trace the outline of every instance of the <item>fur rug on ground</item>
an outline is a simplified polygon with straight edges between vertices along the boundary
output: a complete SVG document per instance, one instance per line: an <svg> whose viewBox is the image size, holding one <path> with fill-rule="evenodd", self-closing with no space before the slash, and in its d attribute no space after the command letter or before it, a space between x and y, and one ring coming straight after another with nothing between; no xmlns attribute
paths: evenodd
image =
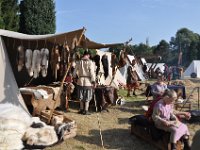
<svg viewBox="0 0 200 150"><path fill-rule="evenodd" d="M23 149L24 147L23 142L29 145L40 145L47 146L52 145L52 144L57 142L58 140L56 133L54 130L54 127L48 126L37 117L32 117L27 113L23 109L23 108L16 106L12 104L7 103L5 104L0 104L0 148L5 150L16 149ZM33 124L41 124L35 128L36 127L31 127L32 125Z"/></svg>

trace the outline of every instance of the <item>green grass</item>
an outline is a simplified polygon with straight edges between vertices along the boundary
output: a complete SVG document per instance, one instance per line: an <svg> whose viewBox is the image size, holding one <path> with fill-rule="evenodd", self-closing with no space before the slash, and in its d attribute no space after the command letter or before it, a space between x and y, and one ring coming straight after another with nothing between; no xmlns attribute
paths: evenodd
<svg viewBox="0 0 200 150"><path fill-rule="evenodd" d="M128 101L132 101L145 100L146 98L146 96L144 95L139 95L143 92L139 91L136 91L137 96L135 96L127 97L127 90L121 89L119 89L118 94L118 95L123 97L124 99Z"/></svg>

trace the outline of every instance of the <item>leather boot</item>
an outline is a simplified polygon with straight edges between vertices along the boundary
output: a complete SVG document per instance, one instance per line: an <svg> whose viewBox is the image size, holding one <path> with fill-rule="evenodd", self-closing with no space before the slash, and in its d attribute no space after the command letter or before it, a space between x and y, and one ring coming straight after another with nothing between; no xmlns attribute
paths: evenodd
<svg viewBox="0 0 200 150"><path fill-rule="evenodd" d="M184 146L184 150L191 150L190 144L189 143L189 139L183 139Z"/></svg>
<svg viewBox="0 0 200 150"><path fill-rule="evenodd" d="M175 143L171 143L171 150L176 150L176 144Z"/></svg>

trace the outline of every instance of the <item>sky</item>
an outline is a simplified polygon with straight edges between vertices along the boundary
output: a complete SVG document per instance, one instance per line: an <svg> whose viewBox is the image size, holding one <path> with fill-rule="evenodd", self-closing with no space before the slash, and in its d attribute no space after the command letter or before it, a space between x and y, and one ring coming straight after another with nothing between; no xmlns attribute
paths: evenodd
<svg viewBox="0 0 200 150"><path fill-rule="evenodd" d="M185 27L194 32L200 34L200 0L55 0L56 8L56 33L67 32L85 27L86 29L86 36L90 39L96 42L101 43L122 43L127 41L132 38L131 44L145 43L147 38L150 46L157 45L162 40L170 41L171 37L174 37L177 31L182 28Z"/></svg>

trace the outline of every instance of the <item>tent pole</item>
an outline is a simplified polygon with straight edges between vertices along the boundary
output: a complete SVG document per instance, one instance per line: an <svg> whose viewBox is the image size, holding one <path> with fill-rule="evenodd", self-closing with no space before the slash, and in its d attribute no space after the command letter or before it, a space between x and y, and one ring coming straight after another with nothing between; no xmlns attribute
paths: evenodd
<svg viewBox="0 0 200 150"><path fill-rule="evenodd" d="M61 94L63 89L63 85L65 81L65 79L68 73L70 68L71 68L72 63L70 62L64 76L63 77L61 84L59 88L59 89L56 99L55 97L55 102L53 107L54 108L50 110L50 115L48 119L48 122L47 123L49 124L53 115L53 113L56 107L58 100L58 98Z"/></svg>

